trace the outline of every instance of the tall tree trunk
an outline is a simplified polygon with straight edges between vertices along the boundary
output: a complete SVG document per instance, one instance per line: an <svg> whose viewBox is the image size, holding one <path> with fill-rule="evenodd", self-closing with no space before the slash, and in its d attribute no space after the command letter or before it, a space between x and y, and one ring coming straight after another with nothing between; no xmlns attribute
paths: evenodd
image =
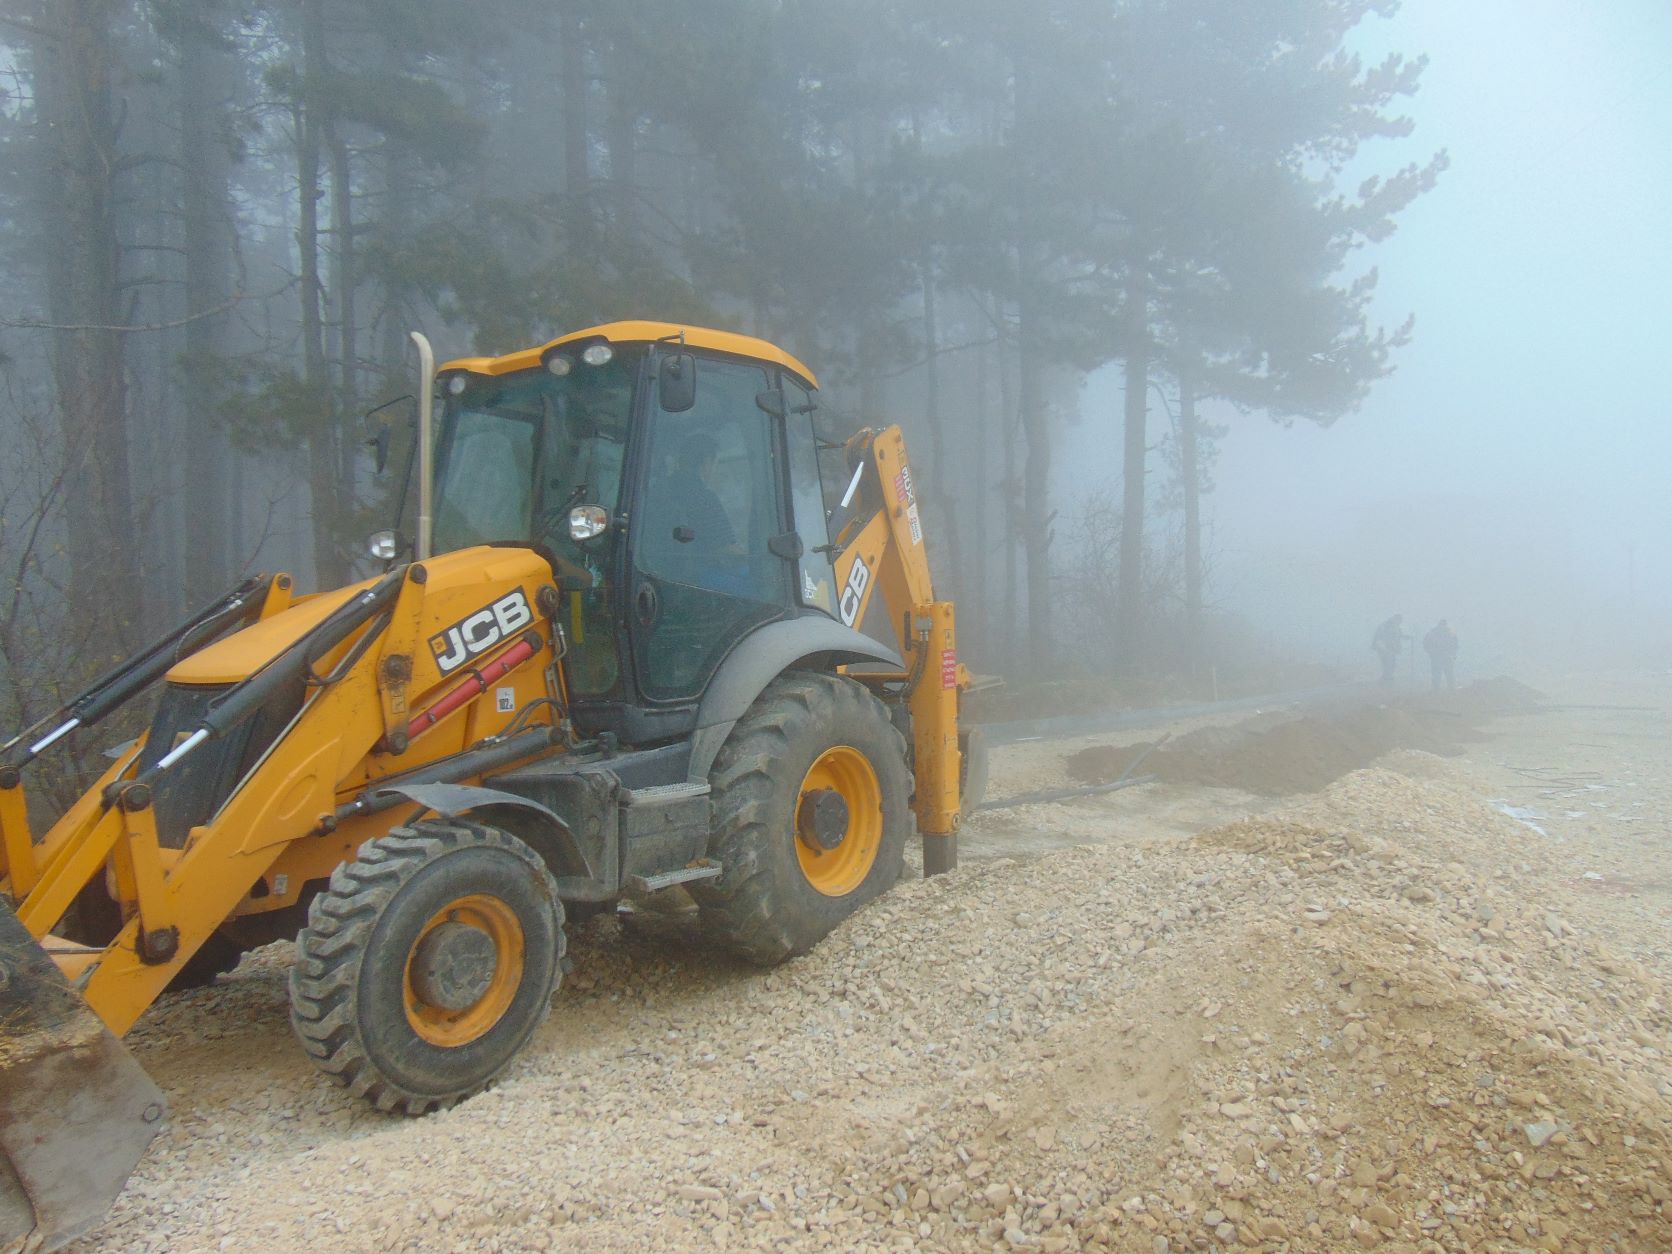
<svg viewBox="0 0 1672 1254"><path fill-rule="evenodd" d="M580 20L574 0L569 0L561 8L559 70L562 82L562 110L565 201L568 207L568 229L578 242L586 242L592 234L592 207L590 201L589 135L587 120L588 87L585 66L585 50Z"/></svg>
<svg viewBox="0 0 1672 1254"><path fill-rule="evenodd" d="M1026 446L1022 508L1027 590L1027 655L1031 668L1037 672L1048 671L1053 659L1051 584L1049 564L1054 512L1050 508L1049 482L1051 449L1048 416L1045 410L1036 313L1030 293L1025 292L1018 304L1019 394L1020 420Z"/></svg>
<svg viewBox="0 0 1672 1254"><path fill-rule="evenodd" d="M119 242L114 191L118 137L113 102L112 27L118 7L114 0L64 0L57 7L60 25L41 41L35 87L37 110L49 164L41 201L49 290L53 369L65 455L77 490L66 512L71 578L71 616L98 626L95 650L108 655L130 644L140 604L141 573L132 541L135 529L130 481L123 334L114 328L124 323L119 284Z"/></svg>
<svg viewBox="0 0 1672 1254"><path fill-rule="evenodd" d="M1200 516L1200 475L1198 457L1198 431L1193 363L1186 357L1179 371L1180 472L1182 480L1184 511L1186 630L1185 644L1187 663L1193 672L1201 665L1202 617L1202 582Z"/></svg>
<svg viewBox="0 0 1672 1254"><path fill-rule="evenodd" d="M936 537L939 547L946 555L943 570L952 586L937 593L944 597L962 591L963 549L955 495L951 487L947 455L948 434L941 410L940 397L939 344L933 255L926 249L921 263L926 361L925 419L930 437L930 488L941 527Z"/></svg>
<svg viewBox="0 0 1672 1254"><path fill-rule="evenodd" d="M235 242L229 200L231 157L222 128L230 95L231 67L229 51L216 43L206 28L192 22L182 34L179 95L186 309L189 320L184 330L186 368L183 386L185 472L193 503L184 516L188 540L184 547L186 598L194 607L215 596L231 580L234 563L229 543L233 533L228 476L233 453L222 430L207 380L212 362L225 353L226 315L209 313L230 297Z"/></svg>
<svg viewBox="0 0 1672 1254"><path fill-rule="evenodd" d="M966 603L980 607L980 615L971 617L977 645L988 646L993 637L990 616L990 566L989 523L994 495L991 484L990 443L994 436L988 387L988 350L984 347L976 350L975 398L974 501L974 536L975 558L971 566L969 586L957 590L966 597ZM1001 422L999 430L1005 429Z"/></svg>
<svg viewBox="0 0 1672 1254"><path fill-rule="evenodd" d="M611 194L616 230L620 240L635 246L639 236L637 190L637 132L638 116L626 62L632 51L618 45L614 51L611 80L609 86L609 112L606 126Z"/></svg>
<svg viewBox="0 0 1672 1254"><path fill-rule="evenodd" d="M298 159L298 242L300 266L304 380L310 404L317 406L309 441L309 473L316 587L333 588L346 580L347 569L338 544L336 418L325 350L319 252L319 209L324 120L324 78L327 72L323 0L304 0L302 30L303 61L301 99L295 111Z"/></svg>
<svg viewBox="0 0 1672 1254"><path fill-rule="evenodd" d="M1017 448L1021 414L1016 405L1010 346L1004 330L1005 314L1002 302L995 302L995 325L999 328L998 353L1000 400L999 429L1003 447L1004 488L1001 498L1001 530L1004 559L1003 631L1000 637L1007 665L1014 666L1024 658L1018 629L1018 608L1021 602L1018 554L1019 550L1020 490Z"/></svg>
<svg viewBox="0 0 1672 1254"><path fill-rule="evenodd" d="M379 148L384 209L377 229L386 249L397 253L409 247L413 233L411 212L415 183L411 166L413 159L410 147L400 139L387 136ZM381 395L386 398L412 391L415 385L409 363L410 343L407 332L419 328L406 326L411 294L407 286L385 273L380 323L382 336L377 356L383 373Z"/></svg>
<svg viewBox="0 0 1672 1254"><path fill-rule="evenodd" d="M353 216L352 172L348 147L339 126L327 125L325 135L330 155L332 202L332 233L336 246L333 256L333 273L340 377L338 395L334 410L345 425L358 410L359 396L356 290L358 281ZM356 498L355 475L360 445L353 432L344 430L338 437L337 501L340 515L353 510Z"/></svg>
<svg viewBox="0 0 1672 1254"><path fill-rule="evenodd" d="M1147 306L1141 290L1135 286L1130 296L1134 310L1129 331L1130 338L1125 360L1125 390L1123 460L1123 504L1117 587L1117 631L1122 662L1129 667L1136 663L1143 648L1144 610L1143 602L1144 584L1143 576L1147 442L1148 339Z"/></svg>

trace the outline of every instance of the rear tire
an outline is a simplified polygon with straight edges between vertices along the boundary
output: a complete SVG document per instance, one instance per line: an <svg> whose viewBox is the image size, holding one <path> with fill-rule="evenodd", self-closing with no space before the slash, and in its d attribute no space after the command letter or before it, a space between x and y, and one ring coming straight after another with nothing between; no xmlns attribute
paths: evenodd
<svg viewBox="0 0 1672 1254"><path fill-rule="evenodd" d="M335 869L327 889L313 900L290 978L291 1020L304 1049L327 1076L383 1110L415 1115L450 1106L485 1087L500 1074L544 1019L559 981L565 946L563 909L547 866L527 845L498 829L470 822L432 820L398 828L362 846L356 859Z"/></svg>
<svg viewBox="0 0 1672 1254"><path fill-rule="evenodd" d="M844 919L891 887L902 872L904 844L913 826L905 742L880 701L856 681L830 675L792 671L770 683L732 730L711 771L715 823L708 850L724 869L720 878L689 884L706 930L724 945L757 964L772 965L810 949Z"/></svg>

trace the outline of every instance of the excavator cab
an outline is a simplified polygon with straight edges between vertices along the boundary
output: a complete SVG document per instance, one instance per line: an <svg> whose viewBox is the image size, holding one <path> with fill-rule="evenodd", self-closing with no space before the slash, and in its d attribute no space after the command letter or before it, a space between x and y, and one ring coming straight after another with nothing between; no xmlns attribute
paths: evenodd
<svg viewBox="0 0 1672 1254"><path fill-rule="evenodd" d="M561 341L528 363L478 360L450 363L437 372L441 409L432 540L437 553L484 543L531 543L550 553L561 575L571 715L580 731L632 744L687 735L717 667L740 638L769 623L806 614L838 617L826 511L845 484L823 484L813 418L815 381L806 367L763 341L710 333L696 342L648 337L641 339L590 337Z"/></svg>

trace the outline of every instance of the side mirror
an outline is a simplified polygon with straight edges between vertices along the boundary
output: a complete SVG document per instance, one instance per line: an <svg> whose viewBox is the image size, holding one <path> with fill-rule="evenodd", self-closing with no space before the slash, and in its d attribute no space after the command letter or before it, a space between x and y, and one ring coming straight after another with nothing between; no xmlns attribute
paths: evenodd
<svg viewBox="0 0 1672 1254"><path fill-rule="evenodd" d="M694 355L687 353L670 353L659 357L658 378L659 403L662 410L668 413L681 413L689 410L694 405L696 393L696 363Z"/></svg>
<svg viewBox="0 0 1672 1254"><path fill-rule="evenodd" d="M386 469L393 433L393 419L384 419L377 423L373 435L365 442L374 449L375 472L380 474ZM397 405L412 402L414 398L410 395L403 395L370 410L362 418L369 426L377 415Z"/></svg>
<svg viewBox="0 0 1672 1254"><path fill-rule="evenodd" d="M773 388L758 392L755 399L758 408L771 416L782 418L787 415L786 397L782 388Z"/></svg>

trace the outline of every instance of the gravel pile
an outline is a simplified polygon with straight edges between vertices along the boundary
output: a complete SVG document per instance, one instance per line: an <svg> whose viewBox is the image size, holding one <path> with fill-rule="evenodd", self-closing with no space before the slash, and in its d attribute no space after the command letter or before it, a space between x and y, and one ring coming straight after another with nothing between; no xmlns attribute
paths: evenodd
<svg viewBox="0 0 1672 1254"><path fill-rule="evenodd" d="M1282 811L1169 844L1079 847L1027 862L995 861L900 887L805 957L769 973L740 967L696 944L687 920L646 915L592 920L574 939L575 968L538 1040L494 1091L420 1122L379 1117L314 1077L288 1037L282 989L288 946L261 951L220 987L169 1000L132 1040L176 1103L173 1122L88 1250L269 1250L1118 1249L1661 1250L1672 1246L1672 995L1653 953L1553 908L1574 872L1563 849L1493 810L1441 759L1407 752Z"/></svg>
<svg viewBox="0 0 1672 1254"><path fill-rule="evenodd" d="M1536 708L1538 693L1513 680L1500 678L1472 684L1454 693L1413 696L1304 715L1269 714L1226 726L1203 726L1158 746L1150 741L1121 746L1092 745L1069 756L1064 763L1068 776L1081 784L1103 784L1139 772L1173 783L1237 789L1261 796L1283 796L1317 790L1397 749L1416 749L1436 754L1457 755L1466 741L1480 739L1478 724L1493 716Z"/></svg>

